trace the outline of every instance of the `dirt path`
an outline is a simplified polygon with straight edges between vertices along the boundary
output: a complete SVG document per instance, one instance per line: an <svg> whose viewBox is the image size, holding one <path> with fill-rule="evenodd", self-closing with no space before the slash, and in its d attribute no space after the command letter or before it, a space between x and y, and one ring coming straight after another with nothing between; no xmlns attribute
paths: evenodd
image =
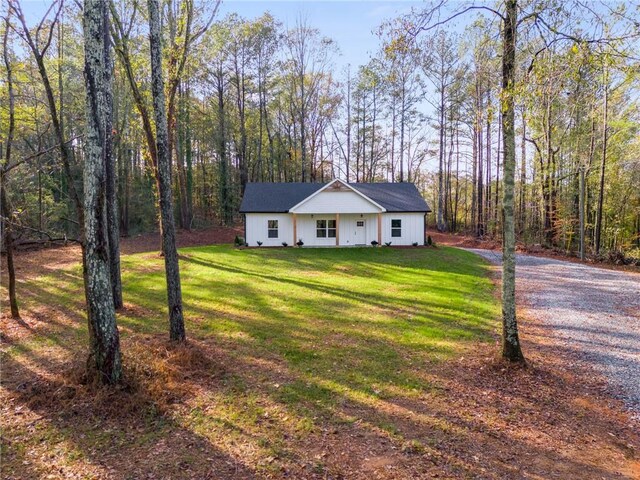
<svg viewBox="0 0 640 480"><path fill-rule="evenodd" d="M549 327L556 333L572 360L582 363L604 375L609 382L615 394L620 397L636 416L640 419L640 276L630 273L615 271L553 259L517 254L517 282L518 294L524 302L526 311ZM477 249L468 249L496 264L501 264L501 252Z"/></svg>

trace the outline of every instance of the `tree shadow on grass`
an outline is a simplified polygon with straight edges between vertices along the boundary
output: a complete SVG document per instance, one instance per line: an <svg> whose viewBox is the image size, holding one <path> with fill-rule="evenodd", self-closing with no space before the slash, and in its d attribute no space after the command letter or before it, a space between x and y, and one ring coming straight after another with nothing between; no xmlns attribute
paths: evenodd
<svg viewBox="0 0 640 480"><path fill-rule="evenodd" d="M124 387L99 387L80 380L81 362L63 366L33 351L27 359L6 354L3 363L3 396L8 402L4 409L5 428L2 471L4 478L42 478L50 473L64 477L83 474L90 478L258 478L256 469L212 444L209 440L176 422L170 413L171 409L187 396L187 388L167 385L168 380L175 382L191 375L211 375L219 370L207 358L186 348L187 354L167 365L176 369L170 376L149 367L146 371L133 371L142 368L139 363L128 361L127 378ZM14 421L19 415L26 415L32 420L26 424ZM145 373L160 375L160 379L145 378ZM42 442L42 448L33 449L33 443ZM165 381L163 390L157 383Z"/></svg>
<svg viewBox="0 0 640 480"><path fill-rule="evenodd" d="M433 359L472 354L467 350L476 345L450 327L453 322L473 329L470 340L488 334L495 322L489 312L479 312L480 326L465 321L465 306L434 310L428 300L385 299L385 295L351 290L342 285L327 286L318 281L287 276L276 278L260 271L191 257L183 259L186 309L190 340L185 352L166 343L163 289L150 291L135 283L125 296L135 312L117 318L128 334L122 336L125 364L139 382L132 391L98 394L82 383L65 381L70 363L78 363L80 336L64 337L64 322L48 335L59 337L50 343L67 352L66 360L55 361L49 350L34 348L10 354L4 366L13 374L4 388L14 405L24 405L35 414L44 446L64 444L72 449L59 464L69 472L81 465L93 472L119 478L139 478L149 473L166 478L388 478L423 478L435 474L446 477L521 478L530 473L539 477L584 478L614 478L615 468L572 455L570 449L590 449L589 428L595 425L598 431L617 431L601 414L597 405L576 405L574 400L556 396L567 387L564 379L537 367L534 375L486 367L486 359L473 363L443 363ZM10 431L10 464L21 478L38 478L46 469L19 448L19 437L32 428L21 424L19 432ZM212 274L211 279L191 274L189 264L226 272L225 285ZM299 289L296 308L282 308L290 289ZM254 282L272 282L284 297L274 303L273 293ZM56 291L37 291L38 301L46 301ZM431 336L418 337L424 325L434 328ZM85 325L79 315L70 321L80 329ZM519 389L525 383L534 384L524 395ZM442 296L455 293L452 288L442 286ZM408 318L421 310L429 313L417 319ZM67 284L81 292L79 279ZM162 273L148 273L153 284ZM400 335L413 329L417 339ZM149 311L158 313L158 321L149 320ZM525 428L525 436L508 425ZM365 277L364 270L350 273Z"/></svg>

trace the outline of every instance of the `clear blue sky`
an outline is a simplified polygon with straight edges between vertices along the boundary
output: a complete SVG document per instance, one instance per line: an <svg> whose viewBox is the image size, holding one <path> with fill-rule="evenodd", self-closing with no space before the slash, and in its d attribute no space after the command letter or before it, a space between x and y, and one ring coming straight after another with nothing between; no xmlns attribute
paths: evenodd
<svg viewBox="0 0 640 480"><path fill-rule="evenodd" d="M410 11L412 7L420 6L423 2L418 0L382 1L337 0L331 1L296 1L292 0L266 1L226 0L221 4L220 17L234 11L243 17L254 18L268 11L286 27L293 27L299 17L306 18L309 25L317 28L325 36L334 39L341 53L334 59L339 72L348 64L352 64L352 71L356 70L358 65L365 63L371 54L375 53L378 47L378 39L373 32L383 21Z"/></svg>

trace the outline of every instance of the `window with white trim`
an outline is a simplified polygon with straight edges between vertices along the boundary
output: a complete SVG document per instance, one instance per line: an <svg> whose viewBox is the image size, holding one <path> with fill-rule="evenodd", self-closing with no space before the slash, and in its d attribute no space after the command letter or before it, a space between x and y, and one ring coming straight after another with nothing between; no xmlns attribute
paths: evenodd
<svg viewBox="0 0 640 480"><path fill-rule="evenodd" d="M401 225L401 219L392 219L391 222L391 237L400 237L402 236Z"/></svg>
<svg viewBox="0 0 640 480"><path fill-rule="evenodd" d="M268 220L268 238L278 238L278 220Z"/></svg>
<svg viewBox="0 0 640 480"><path fill-rule="evenodd" d="M336 238L336 220L316 220L316 238Z"/></svg>

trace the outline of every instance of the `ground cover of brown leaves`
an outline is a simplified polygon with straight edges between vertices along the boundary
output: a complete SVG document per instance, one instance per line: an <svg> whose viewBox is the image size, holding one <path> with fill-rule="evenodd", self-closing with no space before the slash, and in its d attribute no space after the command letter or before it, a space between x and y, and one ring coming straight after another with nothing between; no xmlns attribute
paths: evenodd
<svg viewBox="0 0 640 480"><path fill-rule="evenodd" d="M191 338L185 346L171 345L160 335L129 334L122 339L127 382L120 388L105 388L88 383L84 377L85 352L75 330L83 316L48 304L24 313L23 323L5 317L6 302L3 296L2 348L18 347L21 355L3 356L0 405L3 433L1 476L7 479L57 478L152 479L179 478L414 479L419 478L640 479L640 441L638 425L611 396L602 379L572 361L572 352L561 346L546 327L523 313L522 335L528 366L508 365L497 359L498 345L479 344L454 361L415 365L433 387L410 397L387 395L368 403L345 397L331 412L312 405L285 405L274 392L297 379L282 358L237 357L233 339ZM20 254L16 261L23 277L79 262L79 249L72 247ZM225 404L222 400L244 404L251 421L222 414ZM123 242L123 252L152 251L153 237L138 244ZM314 413L313 425L298 424L297 407ZM33 338L56 330L56 341L32 344ZM193 241L210 239L209 234L201 233Z"/></svg>

